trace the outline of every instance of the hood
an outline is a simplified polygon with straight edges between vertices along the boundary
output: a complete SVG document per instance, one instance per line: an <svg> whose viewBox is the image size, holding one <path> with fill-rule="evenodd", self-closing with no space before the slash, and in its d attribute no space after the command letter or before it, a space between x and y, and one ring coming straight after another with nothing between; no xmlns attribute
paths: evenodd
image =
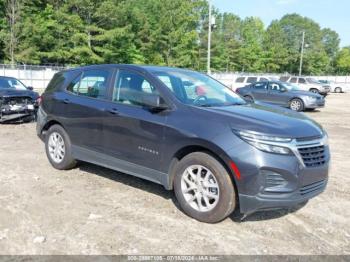
<svg viewBox="0 0 350 262"><path fill-rule="evenodd" d="M207 108L203 109L219 115L225 118L224 121L229 124L232 129L239 130L253 131L270 135L294 138L301 138L318 136L323 134L323 130L321 126L303 114L279 107L275 106L266 105L262 103L249 104L223 107Z"/></svg>
<svg viewBox="0 0 350 262"><path fill-rule="evenodd" d="M24 97L22 96L30 97L35 100L39 97L39 94L33 91L29 90L24 90L6 89L0 89L0 97Z"/></svg>
<svg viewBox="0 0 350 262"><path fill-rule="evenodd" d="M307 96L323 99L323 96L319 94L314 93L309 91L297 90L293 90L291 91L287 91L290 93L300 96Z"/></svg>

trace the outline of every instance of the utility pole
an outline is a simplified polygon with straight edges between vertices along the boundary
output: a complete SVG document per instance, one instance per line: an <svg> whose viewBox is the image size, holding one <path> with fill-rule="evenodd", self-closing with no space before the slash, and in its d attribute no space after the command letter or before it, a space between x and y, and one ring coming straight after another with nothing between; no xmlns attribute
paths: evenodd
<svg viewBox="0 0 350 262"><path fill-rule="evenodd" d="M300 77L302 74L303 58L304 49L305 39L305 31L303 31L302 36L302 42L301 51L300 60L299 75Z"/></svg>
<svg viewBox="0 0 350 262"><path fill-rule="evenodd" d="M211 0L209 0L209 11L208 28L208 42L207 59L207 74L210 75L211 73L211 39L212 21L212 5Z"/></svg>

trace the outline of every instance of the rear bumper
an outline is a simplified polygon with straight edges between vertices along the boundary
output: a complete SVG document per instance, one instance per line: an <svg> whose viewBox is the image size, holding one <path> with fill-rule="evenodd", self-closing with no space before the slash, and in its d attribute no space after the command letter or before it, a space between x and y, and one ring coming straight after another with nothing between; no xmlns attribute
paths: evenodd
<svg viewBox="0 0 350 262"><path fill-rule="evenodd" d="M45 126L47 122L47 116L43 109L40 106L37 113L37 117L36 132L38 137L42 140L44 140L45 136L43 131Z"/></svg>

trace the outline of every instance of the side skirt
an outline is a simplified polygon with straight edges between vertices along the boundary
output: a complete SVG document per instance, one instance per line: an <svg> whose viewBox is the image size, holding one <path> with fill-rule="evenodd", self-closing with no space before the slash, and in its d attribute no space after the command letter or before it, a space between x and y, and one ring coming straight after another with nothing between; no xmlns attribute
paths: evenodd
<svg viewBox="0 0 350 262"><path fill-rule="evenodd" d="M145 167L126 161L115 158L108 155L77 146L72 145L72 154L75 159L87 162L108 168L117 171L130 175L154 182L163 185L167 189L169 189L168 180L168 174L152 169Z"/></svg>

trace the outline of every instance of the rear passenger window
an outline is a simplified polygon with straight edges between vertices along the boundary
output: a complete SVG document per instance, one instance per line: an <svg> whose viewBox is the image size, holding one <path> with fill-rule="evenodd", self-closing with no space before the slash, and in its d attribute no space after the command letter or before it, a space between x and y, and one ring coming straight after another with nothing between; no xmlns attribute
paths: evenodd
<svg viewBox="0 0 350 262"><path fill-rule="evenodd" d="M258 78L256 77L248 77L247 82L248 83L253 83L257 82Z"/></svg>
<svg viewBox="0 0 350 262"><path fill-rule="evenodd" d="M259 81L268 81L268 79L263 77L261 77Z"/></svg>
<svg viewBox="0 0 350 262"><path fill-rule="evenodd" d="M303 84L307 82L306 81L304 78L299 78L299 83Z"/></svg>
<svg viewBox="0 0 350 262"><path fill-rule="evenodd" d="M267 88L267 83L266 82L262 82L260 83L256 83L254 86L255 89L260 90L266 90Z"/></svg>
<svg viewBox="0 0 350 262"><path fill-rule="evenodd" d="M106 99L107 96L108 80L110 73L104 70L90 70L84 72L78 77L71 82L67 88L67 90L78 95L101 99Z"/></svg>
<svg viewBox="0 0 350 262"><path fill-rule="evenodd" d="M290 83L297 83L297 79L298 78L295 77L291 78Z"/></svg>
<svg viewBox="0 0 350 262"><path fill-rule="evenodd" d="M238 77L235 82L238 83L243 83L245 79L245 77Z"/></svg>

